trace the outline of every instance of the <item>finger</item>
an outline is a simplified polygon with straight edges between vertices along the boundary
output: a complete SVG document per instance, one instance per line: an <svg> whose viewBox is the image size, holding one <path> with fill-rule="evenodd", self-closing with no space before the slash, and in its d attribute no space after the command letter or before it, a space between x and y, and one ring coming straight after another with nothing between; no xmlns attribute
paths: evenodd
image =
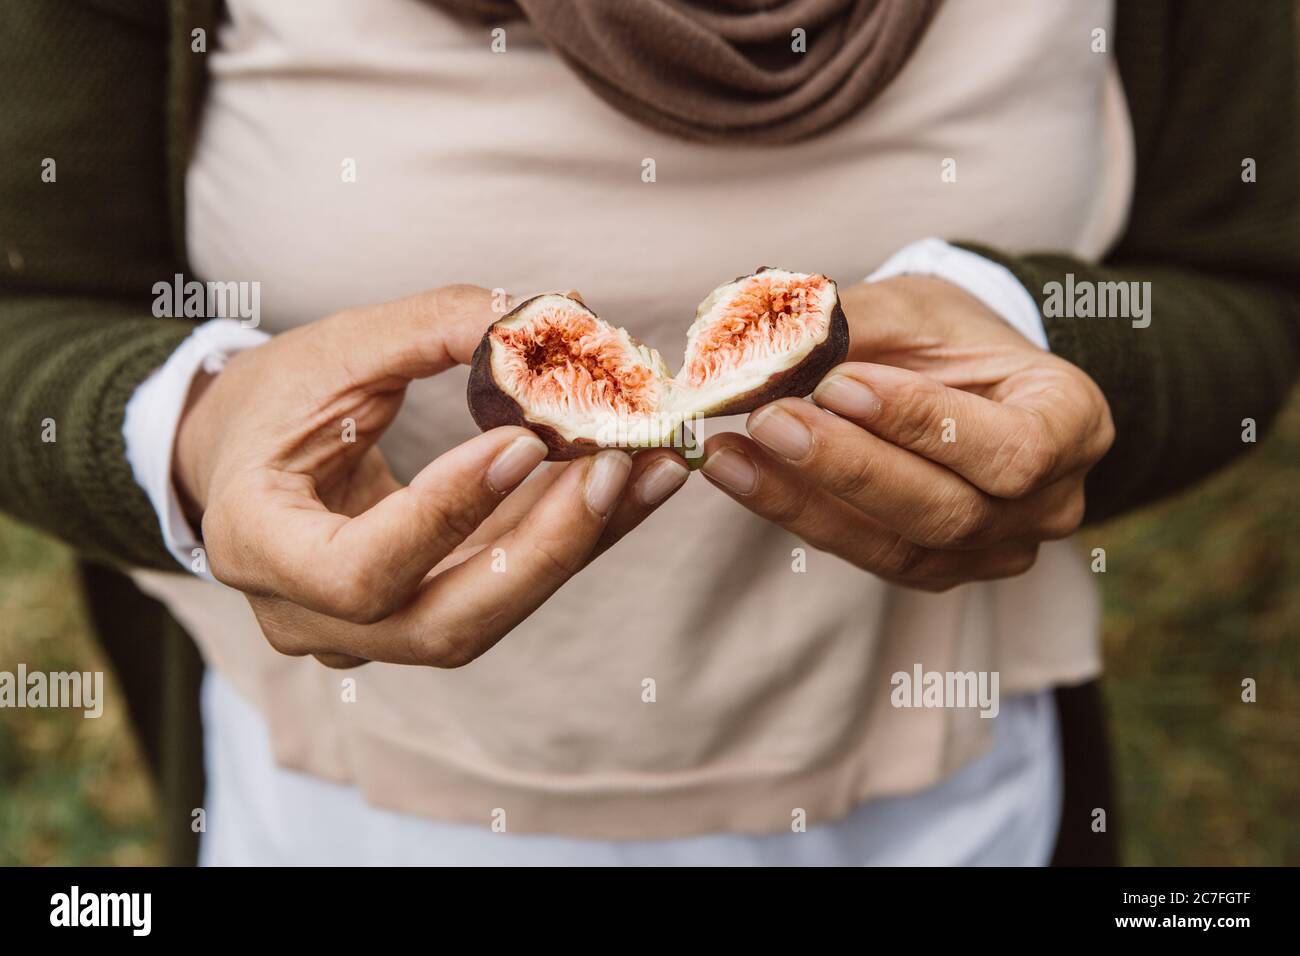
<svg viewBox="0 0 1300 956"><path fill-rule="evenodd" d="M343 363L357 384L391 388L441 372L457 364L468 364L485 330L501 316L493 309L494 297L491 291L470 285L449 285L382 304L351 308L312 325L312 333L317 347L331 350L334 359Z"/></svg>
<svg viewBox="0 0 1300 956"><path fill-rule="evenodd" d="M859 567L888 580L946 587L961 581L1001 577L1022 571L1026 557L1036 552L1036 545L1015 540L977 551L948 551L921 546L807 481L795 471L775 461L761 462L767 453L753 441L737 434L722 434L708 440L703 475L751 511L791 531L813 547L836 554Z"/></svg>
<svg viewBox="0 0 1300 956"><path fill-rule="evenodd" d="M1031 506L990 498L951 470L875 436L855 424L796 398L775 402L752 413L747 423L748 430L767 450L819 488L848 503L912 541L930 548L960 549L985 547L999 539L1022 535L1033 516Z"/></svg>
<svg viewBox="0 0 1300 956"><path fill-rule="evenodd" d="M675 452L668 449L654 449L635 453L632 468L627 484L628 491L621 498L593 552L592 557L601 554L643 521L682 487L689 476L689 470L683 458Z"/></svg>
<svg viewBox="0 0 1300 956"><path fill-rule="evenodd" d="M254 473L246 490L235 486L232 494L211 504L204 518L206 536L213 544L210 561L217 578L245 592L275 595L307 608L352 622L371 622L383 618L411 599L428 571L466 538L546 455L545 445L526 429L505 427L482 434L442 455L418 474L409 486L397 490L352 519L325 509L306 476L271 472Z"/></svg>
<svg viewBox="0 0 1300 956"><path fill-rule="evenodd" d="M266 637L275 649L288 654L312 653L334 659L341 655L385 662L449 667L460 666L485 651L545 601L570 576L585 564L616 508L632 469L627 454L610 451L554 469L556 477L519 525L500 540L447 562L448 569L425 582L417 600L384 620L368 625L349 623L279 601L250 600Z"/></svg>
<svg viewBox="0 0 1300 956"><path fill-rule="evenodd" d="M680 455L670 449L653 449L634 453L632 470L627 482L628 491L622 496L594 552L600 554L642 521L648 514L673 495L684 483L689 472ZM547 463L531 475L466 541L462 547L479 545L495 540L514 528L546 490L567 467L581 467L576 463ZM447 564L446 560L435 571Z"/></svg>
<svg viewBox="0 0 1300 956"><path fill-rule="evenodd" d="M336 669L350 669L369 662L368 658L338 650L343 647L350 650L359 645L355 640L349 641L347 636L366 630L366 626L352 624L311 611L281 599L245 595L264 637L273 649L288 656L313 656L324 666Z"/></svg>
<svg viewBox="0 0 1300 956"><path fill-rule="evenodd" d="M566 467L518 526L471 559L427 582L416 602L393 619L408 636L407 660L456 667L477 657L529 615L588 562L622 496L632 470L632 459L621 451L606 450Z"/></svg>
<svg viewBox="0 0 1300 956"><path fill-rule="evenodd" d="M518 525L532 507L571 464L570 462L545 462L528 476L526 480L507 496L494 512L450 555L434 567L434 573L461 561L454 559L464 550L481 548L497 540Z"/></svg>
<svg viewBox="0 0 1300 956"><path fill-rule="evenodd" d="M538 589L536 576L526 564L513 576L511 556L519 540L532 541L529 547L542 554L543 569L568 561L564 574L585 563L629 531L680 488L688 472L675 452L658 449L635 455L608 518L592 517L614 493L614 485L593 489L590 485L602 483L587 473L593 465L589 459L552 467L526 483L480 529L495 521L506 507L524 511L523 526L493 547L467 544L438 565L445 572L482 554L471 580L490 585L510 583L511 592L526 591L523 603L490 597L472 610L473 594L463 592L454 580L443 581L422 595L418 606L368 627L329 618L279 601L251 600L268 637L281 653L312 653L328 666L355 666L357 650L363 649L368 658L403 663L438 663L449 667L483 651L554 593L553 581ZM426 646L411 652L411 628L424 637ZM457 639L429 642L428 635L449 632ZM568 474L568 489L549 490ZM501 607L513 607L513 614L499 618ZM614 484L624 466L614 467ZM497 627L483 626L488 619L497 620ZM588 547L592 531L599 535ZM466 635L475 635L466 645Z"/></svg>
<svg viewBox="0 0 1300 956"><path fill-rule="evenodd" d="M815 402L890 442L953 470L981 490L1002 498L1020 498L1086 464L1081 444L1058 441L1047 423L1048 419L1034 407L993 401L967 391L951 388L926 375L892 366L847 362L831 371L812 394ZM1057 417L1072 418L1071 404L1058 402L1052 412ZM1060 424L1064 433L1072 433L1070 421Z"/></svg>

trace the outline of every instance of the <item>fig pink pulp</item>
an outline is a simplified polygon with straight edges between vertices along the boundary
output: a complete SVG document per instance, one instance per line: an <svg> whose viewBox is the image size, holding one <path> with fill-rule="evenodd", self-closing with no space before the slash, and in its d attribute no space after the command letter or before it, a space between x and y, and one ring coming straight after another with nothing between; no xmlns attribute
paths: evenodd
<svg viewBox="0 0 1300 956"><path fill-rule="evenodd" d="M653 410L652 371L629 361L617 335L593 317L562 305L551 305L540 312L530 326L519 328L500 327L492 335L502 347L500 365L505 387L529 406L540 404L559 406L568 403L629 414Z"/></svg>
<svg viewBox="0 0 1300 956"><path fill-rule="evenodd" d="M823 317L818 305L830 282L821 275L781 280L760 272L739 282L739 286L708 327L695 341L692 355L688 355L687 380L692 387L700 387L708 380L720 376L761 355L768 356L792 350L800 341L817 337L820 330L817 325Z"/></svg>

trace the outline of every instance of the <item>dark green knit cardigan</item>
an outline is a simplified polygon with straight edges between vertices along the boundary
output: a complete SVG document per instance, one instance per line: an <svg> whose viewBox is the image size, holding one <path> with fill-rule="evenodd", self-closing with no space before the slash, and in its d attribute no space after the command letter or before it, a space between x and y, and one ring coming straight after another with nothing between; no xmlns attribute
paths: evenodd
<svg viewBox="0 0 1300 956"><path fill-rule="evenodd" d="M65 539L85 555L162 568L176 567L164 549L153 511L126 463L122 433L124 406L135 388L190 332L189 322L151 317L152 284L185 269L183 175L202 97L207 54L191 50L191 30L203 27L213 48L214 0L3 0L0 17L0 509ZM1298 158L1295 4L1290 0L1241 3L1122 0L1112 37L1136 133L1137 188L1127 232L1103 263L1088 263L1052 252L1018 257L980 248L1008 266L1040 300L1046 283L1073 272L1077 280L1152 282L1153 322L1143 330L1117 319L1048 318L1045 325L1052 350L1083 368L1101 385L1116 418L1117 443L1088 480L1089 521L1106 518L1183 487L1243 452L1242 419L1266 426L1285 399L1300 360L1300 162ZM44 420L56 422L57 442L41 441ZM56 161L56 182L41 181L46 158ZM1243 182L1243 162L1254 160L1258 181Z"/></svg>

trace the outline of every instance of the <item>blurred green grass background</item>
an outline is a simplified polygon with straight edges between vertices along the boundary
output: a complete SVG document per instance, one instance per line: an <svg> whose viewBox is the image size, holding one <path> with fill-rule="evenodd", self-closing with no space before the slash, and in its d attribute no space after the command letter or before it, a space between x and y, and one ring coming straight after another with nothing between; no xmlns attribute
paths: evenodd
<svg viewBox="0 0 1300 956"><path fill-rule="evenodd" d="M1119 781L1125 863L1164 865L1300 864L1300 535L1300 396L1296 395L1268 437L1233 467L1179 498L1086 533L1084 546L1106 548L1105 601L1106 688ZM0 865L31 864L119 865L159 863L162 854L153 787L122 708L108 707L100 720L83 720L75 710L0 710ZM0 669L13 670L21 660L33 671L105 669L78 602L71 552L38 533L0 517ZM1257 682L1258 702L1242 703L1241 681L1248 676Z"/></svg>

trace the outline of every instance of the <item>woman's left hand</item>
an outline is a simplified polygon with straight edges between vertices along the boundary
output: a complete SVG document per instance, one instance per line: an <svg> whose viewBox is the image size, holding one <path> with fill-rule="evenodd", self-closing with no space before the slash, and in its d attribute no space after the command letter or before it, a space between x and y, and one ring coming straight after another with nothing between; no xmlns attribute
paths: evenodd
<svg viewBox="0 0 1300 956"><path fill-rule="evenodd" d="M938 278L907 276L845 289L841 299L850 328L850 360L832 370L808 401L787 398L757 409L747 420L748 437L730 432L714 436L705 443L704 475L752 511L787 528L814 547L831 552L891 582L937 592L968 581L1015 576L1032 567L1041 541L1066 537L1078 528L1084 513L1083 479L1109 448L1115 434L1108 406L1096 384L1079 368L1035 346L964 290Z"/></svg>

